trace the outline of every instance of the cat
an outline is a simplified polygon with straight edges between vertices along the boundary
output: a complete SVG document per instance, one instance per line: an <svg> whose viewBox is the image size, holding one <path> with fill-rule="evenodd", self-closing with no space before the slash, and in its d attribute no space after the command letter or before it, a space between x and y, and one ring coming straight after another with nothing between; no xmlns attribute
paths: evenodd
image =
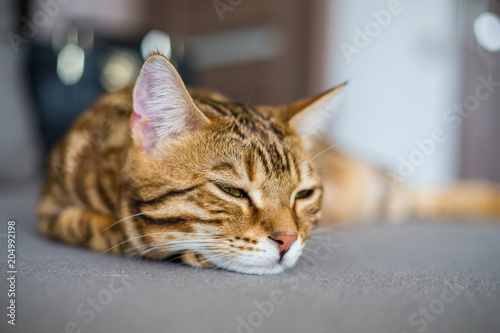
<svg viewBox="0 0 500 333"><path fill-rule="evenodd" d="M52 151L38 209L39 231L46 236L99 251L162 259L177 256L186 264L198 267L215 267L248 274L276 274L294 266L301 254L310 231L320 223L348 221L356 217L385 217L393 220L408 215L457 214L498 218L500 214L500 193L495 186L476 182L462 183L437 191L425 192L406 189L387 172L358 161L304 132L303 124L331 108L344 84L318 95L289 105L253 107L236 103L219 93L198 89L188 89L171 63L160 54L152 54L145 61L135 85L104 96L77 120L67 134Z"/></svg>

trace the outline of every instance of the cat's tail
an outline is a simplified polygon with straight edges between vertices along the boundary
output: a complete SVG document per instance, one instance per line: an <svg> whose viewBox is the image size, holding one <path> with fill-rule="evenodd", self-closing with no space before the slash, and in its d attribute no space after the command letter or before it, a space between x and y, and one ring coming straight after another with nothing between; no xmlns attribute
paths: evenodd
<svg viewBox="0 0 500 333"><path fill-rule="evenodd" d="M470 217L500 219L500 185L478 181L462 181L450 185L436 188L420 189L408 189L408 213L413 216L424 217Z"/></svg>
<svg viewBox="0 0 500 333"><path fill-rule="evenodd" d="M460 181L450 185L425 188L415 188L405 183L405 179L398 175L355 159L336 149L331 149L319 140L312 150L316 165L323 180L323 197L322 218L320 222L324 224L371 220L393 222L407 221L407 217L422 217L430 220L451 217L478 218L492 219L500 222L500 185L489 182L468 180Z"/></svg>

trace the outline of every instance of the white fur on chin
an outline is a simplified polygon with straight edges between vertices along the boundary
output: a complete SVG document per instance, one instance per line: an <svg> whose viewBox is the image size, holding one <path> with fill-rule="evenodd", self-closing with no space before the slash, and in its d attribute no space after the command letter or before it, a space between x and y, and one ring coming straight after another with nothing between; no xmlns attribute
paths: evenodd
<svg viewBox="0 0 500 333"><path fill-rule="evenodd" d="M270 239L265 238L257 244L257 248L265 251L261 252L254 251L242 253L239 257L227 258L222 258L216 255L216 252L208 251L201 252L205 257L209 261L217 267L231 271L247 274L262 275L278 274L294 266L302 252L303 244L300 238L293 243L290 248L281 261L279 261L279 251Z"/></svg>

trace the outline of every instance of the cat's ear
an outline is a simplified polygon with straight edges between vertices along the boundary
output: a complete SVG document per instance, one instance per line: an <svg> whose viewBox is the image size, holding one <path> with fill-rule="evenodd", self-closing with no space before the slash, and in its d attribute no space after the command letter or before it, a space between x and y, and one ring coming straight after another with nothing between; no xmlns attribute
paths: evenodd
<svg viewBox="0 0 500 333"><path fill-rule="evenodd" d="M340 93L347 84L345 81L344 83L315 96L301 100L292 104L286 105L280 107L283 118L296 133L303 135L310 136L321 135L321 133L324 129L323 127L329 124L329 121L333 116L337 110L340 102Z"/></svg>
<svg viewBox="0 0 500 333"><path fill-rule="evenodd" d="M156 54L148 57L141 70L135 85L133 95L133 112L130 124L133 138L138 141L147 153L154 148L156 143L167 138L173 138L186 132L195 130L202 127L209 122L208 118L197 108L175 68L165 57Z"/></svg>

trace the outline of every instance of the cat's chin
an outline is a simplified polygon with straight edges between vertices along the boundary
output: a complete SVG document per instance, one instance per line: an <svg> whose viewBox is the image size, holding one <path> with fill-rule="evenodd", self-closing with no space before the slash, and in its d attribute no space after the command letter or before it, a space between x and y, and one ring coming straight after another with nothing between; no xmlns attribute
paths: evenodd
<svg viewBox="0 0 500 333"><path fill-rule="evenodd" d="M231 267L227 269L229 270L241 273L257 275L268 275L277 274L281 273L290 268L293 267L298 259L298 256L290 256L285 258L280 262L276 262L275 264L265 265L248 265L242 264L237 267Z"/></svg>
<svg viewBox="0 0 500 333"><path fill-rule="evenodd" d="M280 256L275 245L266 238L257 244L262 251L255 255L243 254L241 256L229 258L223 258L215 251L199 251L213 266L227 270L240 273L258 275L268 275L281 273L294 266L302 253L303 243L301 239L293 243L287 253L280 260Z"/></svg>
<svg viewBox="0 0 500 333"><path fill-rule="evenodd" d="M263 264L247 264L241 263L237 265L231 262L227 263L217 263L216 266L223 269L230 271L246 274L257 275L270 275L277 274L281 273L290 268L293 267L298 259L298 255L294 256L285 257L282 261L273 263Z"/></svg>
<svg viewBox="0 0 500 333"><path fill-rule="evenodd" d="M227 267L221 267L227 270L236 272L240 273L256 275L267 275L278 274L283 272L290 267L282 263L277 263L273 265L244 265L242 264L237 266Z"/></svg>

